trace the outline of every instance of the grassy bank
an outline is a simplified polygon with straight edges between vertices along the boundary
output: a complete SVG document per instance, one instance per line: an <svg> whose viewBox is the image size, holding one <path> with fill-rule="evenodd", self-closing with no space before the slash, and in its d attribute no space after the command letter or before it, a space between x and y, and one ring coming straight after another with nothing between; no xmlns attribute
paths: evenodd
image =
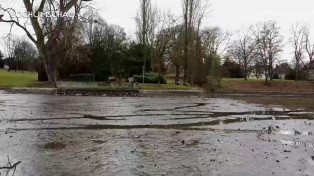
<svg viewBox="0 0 314 176"><path fill-rule="evenodd" d="M296 81L290 80L274 80L269 82L269 84L265 84L265 80L263 79L253 79L245 80L242 78L238 79L222 79L221 86L222 87L218 90L227 91L273 91L294 92L314 92L314 82L302 81L294 82Z"/></svg>
<svg viewBox="0 0 314 176"><path fill-rule="evenodd" d="M105 84L102 82L92 82L88 83L80 82L72 82L64 81L58 82L58 87L62 88L75 89L82 89L80 88L89 89L103 89L107 90L134 89L153 90L195 90L200 88L195 87L185 86L179 86L175 85L175 76L170 74L167 78L168 84L163 85L153 84L139 84L139 86L134 86L130 87L125 84L119 85L117 84L113 85ZM26 71L22 73L22 71L13 71L9 72L3 69L0 69L0 87L41 87L39 88L46 87L52 87L46 82L40 82L36 81L38 76L37 72L30 72Z"/></svg>
<svg viewBox="0 0 314 176"><path fill-rule="evenodd" d="M29 72L25 71L23 74L22 71L16 71L18 72L13 71L9 72L7 70L1 69L0 69L0 87L32 87L36 86L36 82L38 75L36 72Z"/></svg>
<svg viewBox="0 0 314 176"><path fill-rule="evenodd" d="M288 80L278 80L270 81L271 84L265 85L265 80L261 79L253 79L245 80L242 78L237 79L222 79L221 86L218 91L241 91L245 92L252 91L271 91L294 92L314 92L314 82L301 81L297 82ZM101 82L93 82L89 83L79 82L58 82L58 86L61 88L68 88L72 89L79 88L87 88L114 89L131 89L154 90L201 90L201 88L196 86L182 86L183 79L181 76L181 85L175 85L175 74L171 74L167 76L167 80L168 84L142 84L131 86L131 87L127 84L120 85L116 84L105 84ZM15 71L8 72L7 70L0 69L0 87L52 87L46 82L40 82L36 81L38 74L35 72L25 72L23 73L20 71L15 72Z"/></svg>

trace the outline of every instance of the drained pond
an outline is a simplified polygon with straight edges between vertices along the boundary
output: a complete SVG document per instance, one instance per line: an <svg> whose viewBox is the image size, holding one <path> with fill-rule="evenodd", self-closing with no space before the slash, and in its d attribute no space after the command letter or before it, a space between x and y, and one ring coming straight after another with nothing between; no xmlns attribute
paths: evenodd
<svg viewBox="0 0 314 176"><path fill-rule="evenodd" d="M0 169L1 175L11 174L24 176L29 175L129 175L271 175L314 175L314 112L302 110L293 110L279 106L268 106L256 104L250 104L237 100L225 98L149 98L145 97L123 98L28 95L12 95L0 94L0 167L8 167L18 164L12 169Z"/></svg>

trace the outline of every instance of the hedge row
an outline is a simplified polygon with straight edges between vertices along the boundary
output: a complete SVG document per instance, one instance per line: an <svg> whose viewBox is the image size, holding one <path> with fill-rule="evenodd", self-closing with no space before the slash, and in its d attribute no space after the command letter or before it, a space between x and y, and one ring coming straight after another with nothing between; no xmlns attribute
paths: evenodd
<svg viewBox="0 0 314 176"><path fill-rule="evenodd" d="M91 82L95 81L95 76L92 74L73 74L71 75L70 75L69 79L70 81L83 82Z"/></svg>

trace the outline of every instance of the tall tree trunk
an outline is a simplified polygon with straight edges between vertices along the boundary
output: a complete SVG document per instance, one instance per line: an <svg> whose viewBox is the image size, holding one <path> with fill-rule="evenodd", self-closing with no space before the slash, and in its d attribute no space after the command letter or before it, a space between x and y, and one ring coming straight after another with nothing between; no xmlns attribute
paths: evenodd
<svg viewBox="0 0 314 176"><path fill-rule="evenodd" d="M142 18L143 22L142 31L143 53L143 64L144 68L146 68L147 54L146 46L147 44L146 45L147 31L147 16L146 18L147 14L147 10L146 12L147 6L147 0L143 0L142 12L143 14Z"/></svg>
<svg viewBox="0 0 314 176"><path fill-rule="evenodd" d="M38 47L40 51L41 56L43 60L43 62L47 75L48 81L53 87L57 88L57 60L58 48L57 41L56 37L53 37L53 36L47 41L46 45L41 45Z"/></svg>
<svg viewBox="0 0 314 176"><path fill-rule="evenodd" d="M273 59L271 58L269 62L269 78L272 82L273 78Z"/></svg>
<svg viewBox="0 0 314 176"><path fill-rule="evenodd" d="M162 63L159 59L159 63L157 64L159 64L158 73L158 84L161 84L161 71Z"/></svg>
<svg viewBox="0 0 314 176"><path fill-rule="evenodd" d="M299 62L297 59L296 63L297 61L296 66L296 74L295 81L298 81L299 79Z"/></svg>
<svg viewBox="0 0 314 176"><path fill-rule="evenodd" d="M244 72L245 81L246 80L248 80L247 75L248 75L247 72L247 65L245 61Z"/></svg>
<svg viewBox="0 0 314 176"><path fill-rule="evenodd" d="M185 57L184 71L184 81L183 85L185 85L186 87L187 83L187 60Z"/></svg>
<svg viewBox="0 0 314 176"><path fill-rule="evenodd" d="M188 62L187 64L188 60L188 43L189 45L188 36L188 19L189 5L189 1L186 1L185 8L184 21L185 25L184 23L185 30L184 47L184 83L183 83L186 87L187 83L187 72Z"/></svg>
<svg viewBox="0 0 314 176"><path fill-rule="evenodd" d="M42 82L44 81L48 81L47 72L45 68L45 66L42 60L39 66L38 64L38 68L37 66L36 70L38 74L38 81Z"/></svg>
<svg viewBox="0 0 314 176"><path fill-rule="evenodd" d="M194 76L193 72L191 72L190 77L190 85L193 86L194 86Z"/></svg>
<svg viewBox="0 0 314 176"><path fill-rule="evenodd" d="M269 72L268 65L269 64L265 63L264 64L265 71L264 72L265 76L266 84L268 84L268 80Z"/></svg>
<svg viewBox="0 0 314 176"><path fill-rule="evenodd" d="M46 70L47 75L49 83L54 87L57 88L57 73L55 61L55 58L50 58L48 59L44 59L45 70Z"/></svg>
<svg viewBox="0 0 314 176"><path fill-rule="evenodd" d="M180 82L180 68L179 64L175 64L176 70L175 83L176 84Z"/></svg>
<svg viewBox="0 0 314 176"><path fill-rule="evenodd" d="M306 74L307 77L307 80L310 81L310 68L308 68L307 72L307 76Z"/></svg>

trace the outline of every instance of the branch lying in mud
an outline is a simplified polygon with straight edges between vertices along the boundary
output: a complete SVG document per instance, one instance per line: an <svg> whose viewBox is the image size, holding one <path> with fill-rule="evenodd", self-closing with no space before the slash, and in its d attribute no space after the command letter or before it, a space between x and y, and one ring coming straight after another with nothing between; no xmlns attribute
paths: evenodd
<svg viewBox="0 0 314 176"><path fill-rule="evenodd" d="M8 166L2 167L0 167L0 170L8 170L6 175L8 175L11 170L14 169L13 172L12 176L14 176L16 169L17 165L21 163L21 161L18 162L12 165L9 159L9 155L8 158ZM1 172L0 174L1 176Z"/></svg>
<svg viewBox="0 0 314 176"><path fill-rule="evenodd" d="M0 170L5 169L15 169L17 165L21 163L21 161L18 162L11 166L4 167L0 167Z"/></svg>

